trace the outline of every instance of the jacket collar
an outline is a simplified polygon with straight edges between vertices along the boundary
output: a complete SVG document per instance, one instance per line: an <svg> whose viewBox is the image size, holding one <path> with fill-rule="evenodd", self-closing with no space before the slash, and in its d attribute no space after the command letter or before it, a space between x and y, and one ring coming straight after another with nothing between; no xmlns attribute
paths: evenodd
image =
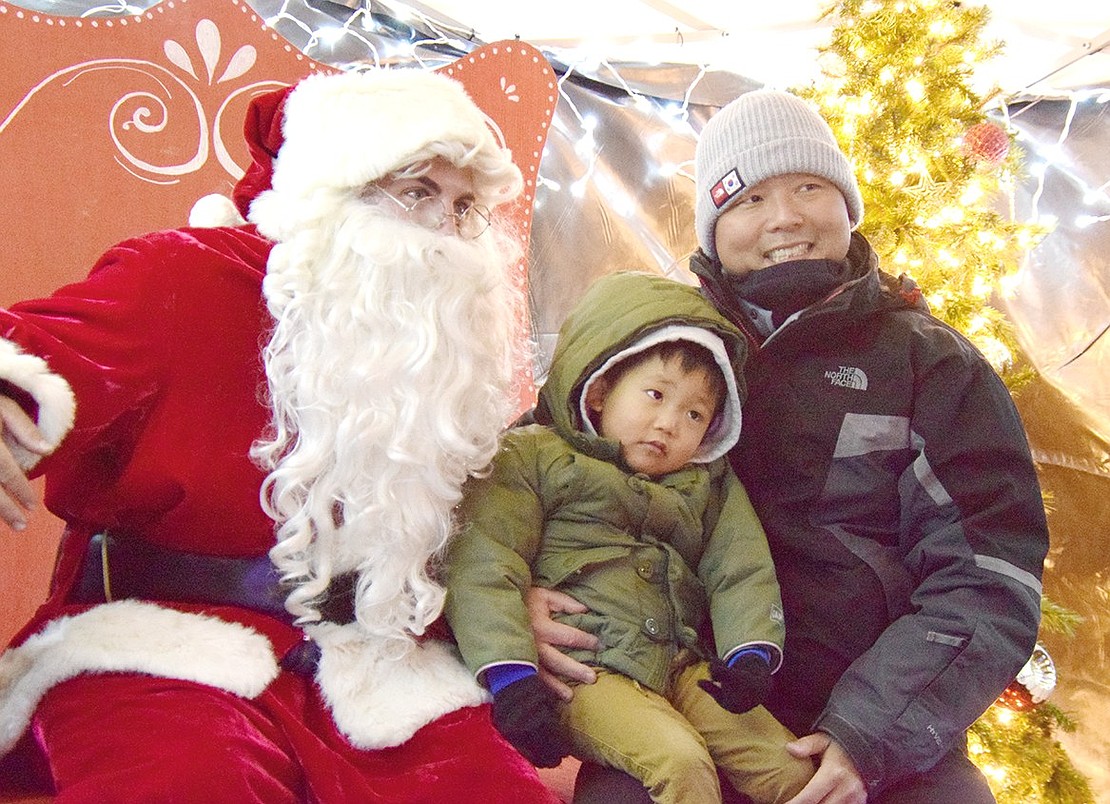
<svg viewBox="0 0 1110 804"><path fill-rule="evenodd" d="M841 275L843 283L831 283L817 301L790 316L776 317L775 326L804 317L807 321L818 317L831 327L843 326L849 323L844 319L857 320L873 312L896 309L915 309L928 312L920 291L911 278L904 274L897 278L889 275L879 269L877 256L867 240L857 232L853 232ZM699 249L691 256L690 269L699 279L703 293L720 311L743 331L754 344L763 344L767 338L755 329L750 322L747 306L754 303L744 297L744 283L724 273L719 260L711 259ZM812 266L818 261L799 261L799 265L809 262ZM782 267L789 269L792 264L786 263Z"/></svg>

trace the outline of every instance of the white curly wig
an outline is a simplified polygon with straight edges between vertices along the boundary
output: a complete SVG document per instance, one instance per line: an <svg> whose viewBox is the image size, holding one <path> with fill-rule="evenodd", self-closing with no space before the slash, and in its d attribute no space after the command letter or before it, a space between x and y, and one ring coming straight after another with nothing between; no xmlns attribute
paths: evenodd
<svg viewBox="0 0 1110 804"><path fill-rule="evenodd" d="M452 531L452 512L467 476L483 469L494 455L500 431L512 415L514 366L518 361L520 295L509 278L505 243L492 231L473 241L439 235L400 221L360 199L346 196L319 224L274 247L263 289L276 325L263 355L273 412L273 432L255 446L255 456L269 472L263 488L263 504L279 526L271 558L292 589L286 607L304 622L319 620L318 603L335 574L358 571L355 612L358 622L369 634L403 646L439 615L444 598L434 567Z"/></svg>
<svg viewBox="0 0 1110 804"><path fill-rule="evenodd" d="M276 323L263 353L273 428L254 445L253 456L267 472L261 502L278 527L271 557L290 590L285 606L320 637L320 607L336 574L358 572L354 604L358 627L378 652L403 656L443 607L443 591L436 577L437 563L453 528L452 513L466 478L490 463L500 432L514 410L513 367L523 365L517 325L524 301L511 272L520 258L519 238L497 224L474 241L442 236L399 220L369 202L365 185L437 157L469 172L478 202L491 207L513 200L522 188L521 175L485 116L456 81L419 70L378 70L308 78L289 90L259 99L252 130L256 165L237 189L236 205L274 242L262 291Z"/></svg>

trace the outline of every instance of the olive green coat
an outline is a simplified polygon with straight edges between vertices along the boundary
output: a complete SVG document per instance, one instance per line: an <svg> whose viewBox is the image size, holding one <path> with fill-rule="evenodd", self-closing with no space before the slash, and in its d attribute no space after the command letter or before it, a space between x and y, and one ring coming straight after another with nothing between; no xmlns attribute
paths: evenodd
<svg viewBox="0 0 1110 804"><path fill-rule="evenodd" d="M463 528L448 550L446 613L468 667L477 674L504 661L537 664L538 657L521 594L533 584L563 591L589 607L589 614L560 616L560 620L599 636L602 650L570 652L578 660L618 671L657 691L663 691L672 661L682 647L706 654L713 649L699 639L699 627L711 621L719 655L726 657L742 646L761 645L773 655L772 668L780 664L783 629L779 591L765 537L746 494L723 457L653 479L630 473L621 463L618 444L583 432L578 402L584 383L606 360L666 324L695 325L719 335L737 374L746 353L742 336L691 287L663 278L641 274L617 274L599 280L563 325L550 376L541 391L535 424L508 432L489 475L468 484L461 509Z"/></svg>

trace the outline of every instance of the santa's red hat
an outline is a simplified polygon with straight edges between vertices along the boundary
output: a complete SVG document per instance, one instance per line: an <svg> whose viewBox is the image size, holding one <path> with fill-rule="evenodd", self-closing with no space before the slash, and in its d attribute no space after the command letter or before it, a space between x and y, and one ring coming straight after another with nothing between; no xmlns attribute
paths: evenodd
<svg viewBox="0 0 1110 804"><path fill-rule="evenodd" d="M241 216L246 220L250 204L259 194L271 187L274 161L283 142L281 127L283 121L285 104L294 87L290 86L255 97L248 108L244 125L244 135L252 162L233 190L232 199Z"/></svg>
<svg viewBox="0 0 1110 804"><path fill-rule="evenodd" d="M441 74L417 69L378 69L370 71L312 75L295 85L258 96L250 103L245 124L245 135L252 162L234 190L233 200L240 216L257 224L263 233L280 240L282 232L328 192L359 188L419 159L440 155L472 171L477 198L489 207L514 199L523 183L509 151L499 142L489 121L458 82ZM201 225L221 222L217 208L228 201L205 198L194 209L190 222Z"/></svg>

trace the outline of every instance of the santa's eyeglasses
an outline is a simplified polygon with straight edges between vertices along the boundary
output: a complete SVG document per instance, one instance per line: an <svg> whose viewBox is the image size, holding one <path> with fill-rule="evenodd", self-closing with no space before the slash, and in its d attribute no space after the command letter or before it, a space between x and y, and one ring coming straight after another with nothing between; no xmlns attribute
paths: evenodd
<svg viewBox="0 0 1110 804"><path fill-rule="evenodd" d="M374 187L376 192L392 201L405 211L413 222L431 230L438 230L449 217L453 218L457 234L464 239L473 239L479 237L489 227L491 211L483 205L471 203L460 212L449 210L441 197L429 195L407 202L398 198L380 187Z"/></svg>

